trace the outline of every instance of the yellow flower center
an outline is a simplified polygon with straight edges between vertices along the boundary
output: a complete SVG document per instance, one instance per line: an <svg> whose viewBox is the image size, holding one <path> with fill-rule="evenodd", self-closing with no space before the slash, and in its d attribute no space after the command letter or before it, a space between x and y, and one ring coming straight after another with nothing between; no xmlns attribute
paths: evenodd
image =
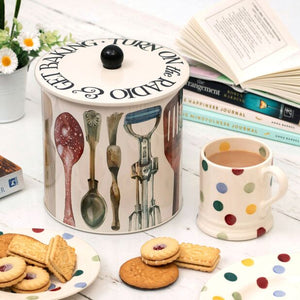
<svg viewBox="0 0 300 300"><path fill-rule="evenodd" d="M7 67L11 65L11 60L9 56L3 56L2 59L2 65L5 67Z"/></svg>
<svg viewBox="0 0 300 300"><path fill-rule="evenodd" d="M24 40L24 44L28 47L32 47L34 44L32 38L27 38L25 39Z"/></svg>

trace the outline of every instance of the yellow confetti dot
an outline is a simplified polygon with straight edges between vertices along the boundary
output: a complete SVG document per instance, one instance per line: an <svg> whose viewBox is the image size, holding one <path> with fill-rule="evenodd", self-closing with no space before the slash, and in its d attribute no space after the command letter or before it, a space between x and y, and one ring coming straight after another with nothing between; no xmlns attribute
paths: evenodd
<svg viewBox="0 0 300 300"><path fill-rule="evenodd" d="M247 214L254 214L255 213L257 208L255 204L251 204L247 206L246 211Z"/></svg>
<svg viewBox="0 0 300 300"><path fill-rule="evenodd" d="M3 56L2 59L2 65L6 67L11 65L11 60L9 56Z"/></svg>
<svg viewBox="0 0 300 300"><path fill-rule="evenodd" d="M247 259L242 260L242 264L249 267L250 266L254 265L254 260L249 258Z"/></svg>
<svg viewBox="0 0 300 300"><path fill-rule="evenodd" d="M230 148L230 144L227 142L222 142L219 147L219 150L222 151L228 151Z"/></svg>
<svg viewBox="0 0 300 300"><path fill-rule="evenodd" d="M218 296L214 296L213 299L214 300L226 300L222 297Z"/></svg>

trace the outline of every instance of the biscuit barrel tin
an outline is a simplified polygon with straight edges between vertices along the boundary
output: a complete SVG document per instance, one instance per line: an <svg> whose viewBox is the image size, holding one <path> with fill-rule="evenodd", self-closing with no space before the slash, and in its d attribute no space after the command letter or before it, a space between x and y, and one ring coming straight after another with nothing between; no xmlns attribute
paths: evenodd
<svg viewBox="0 0 300 300"><path fill-rule="evenodd" d="M42 57L37 64L35 72L36 78L42 89L42 102L44 134L44 175L45 189L44 200L46 208L55 219L74 228L95 233L117 234L141 231L157 226L171 219L179 210L182 204L181 185L182 111L182 89L189 76L189 68L187 62L173 50L159 45L144 41L117 38L111 39L87 40L66 45L56 49Z"/></svg>

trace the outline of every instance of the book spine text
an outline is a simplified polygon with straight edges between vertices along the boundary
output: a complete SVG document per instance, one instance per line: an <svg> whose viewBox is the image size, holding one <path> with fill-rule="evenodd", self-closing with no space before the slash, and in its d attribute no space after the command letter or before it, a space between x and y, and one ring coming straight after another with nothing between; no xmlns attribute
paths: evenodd
<svg viewBox="0 0 300 300"><path fill-rule="evenodd" d="M191 91L207 96L232 104L238 106L254 111L298 125L300 124L300 109L272 99L258 95L249 92L241 91L230 86L219 82L202 79L191 76L188 81L184 88Z"/></svg>
<svg viewBox="0 0 300 300"><path fill-rule="evenodd" d="M225 129L246 134L250 135L264 138L277 141L284 143L293 145L300 146L300 138L299 134L295 134L290 132L270 127L236 118L231 117L198 108L187 106L183 106L183 119L192 121Z"/></svg>

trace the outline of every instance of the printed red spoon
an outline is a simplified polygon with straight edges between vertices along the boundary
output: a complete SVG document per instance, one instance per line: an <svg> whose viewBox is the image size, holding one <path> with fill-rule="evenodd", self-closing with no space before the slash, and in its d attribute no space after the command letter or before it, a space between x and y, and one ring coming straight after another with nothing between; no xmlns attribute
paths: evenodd
<svg viewBox="0 0 300 300"><path fill-rule="evenodd" d="M57 151L62 161L64 169L65 177L65 204L64 217L63 222L71 226L75 226L75 222L73 214L72 206L71 191L71 182L72 168L75 163L79 160L83 152L84 146L84 138L82 130L78 122L70 113L64 112L59 115L56 119L54 129L54 137Z"/></svg>

